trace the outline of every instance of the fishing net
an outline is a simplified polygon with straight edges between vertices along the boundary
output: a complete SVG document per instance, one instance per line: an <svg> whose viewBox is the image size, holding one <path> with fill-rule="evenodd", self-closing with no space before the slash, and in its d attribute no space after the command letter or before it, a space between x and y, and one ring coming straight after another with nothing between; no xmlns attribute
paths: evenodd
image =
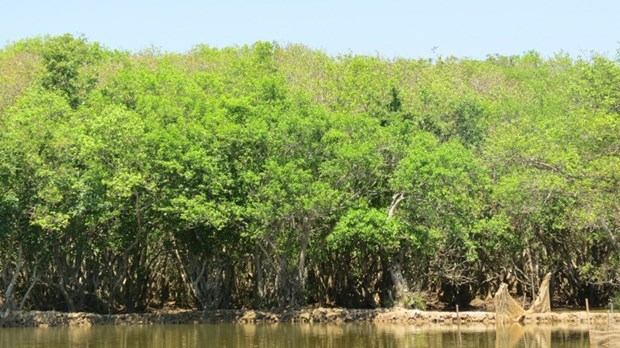
<svg viewBox="0 0 620 348"><path fill-rule="evenodd" d="M516 301L512 297L509 293L507 284L502 283L494 298L494 303L496 311L496 322L500 324L507 323L522 321L521 320L525 314L542 313L546 313L550 312L550 298L549 287L551 276L551 272L545 276L545 277L539 288L539 293L532 305L526 312L521 305Z"/></svg>
<svg viewBox="0 0 620 348"><path fill-rule="evenodd" d="M539 288L539 293L532 305L531 308L526 311L526 314L539 313L548 313L551 311L550 302L550 297L549 288L551 277L551 273L548 273L543 280Z"/></svg>
<svg viewBox="0 0 620 348"><path fill-rule="evenodd" d="M502 283L499 289L496 293L494 297L494 302L496 313L496 323L502 324L505 323L517 322L520 321L525 312L523 308L512 298L508 291L508 284Z"/></svg>

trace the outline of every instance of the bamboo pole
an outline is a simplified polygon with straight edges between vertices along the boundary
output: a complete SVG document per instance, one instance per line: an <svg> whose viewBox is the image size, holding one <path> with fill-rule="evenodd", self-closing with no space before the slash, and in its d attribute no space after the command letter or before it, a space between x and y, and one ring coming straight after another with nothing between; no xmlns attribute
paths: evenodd
<svg viewBox="0 0 620 348"><path fill-rule="evenodd" d="M458 330L458 341L459 347L462 347L462 338L460 329L460 325L461 321L460 320L459 305L456 305L457 326Z"/></svg>
<svg viewBox="0 0 620 348"><path fill-rule="evenodd" d="M588 332L590 332L590 320L589 303L588 298L585 299L586 310L588 325Z"/></svg>
<svg viewBox="0 0 620 348"><path fill-rule="evenodd" d="M610 300L609 303L609 312L610 312L608 316L607 317L607 330L608 328L608 331L611 326L611 317L613 317L614 313L614 302Z"/></svg>

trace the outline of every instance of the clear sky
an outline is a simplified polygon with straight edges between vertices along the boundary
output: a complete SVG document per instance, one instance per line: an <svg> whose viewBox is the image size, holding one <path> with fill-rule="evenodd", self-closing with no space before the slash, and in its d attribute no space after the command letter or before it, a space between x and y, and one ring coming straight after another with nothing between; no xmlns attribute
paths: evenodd
<svg viewBox="0 0 620 348"><path fill-rule="evenodd" d="M154 46L164 51L183 52L198 44L220 47L252 43L258 40L276 41L281 44L298 43L335 55L345 53L380 55L389 58L397 56L415 58L453 55L459 57L484 58L488 54L518 54L534 49L548 57L563 50L574 56L588 56L592 50L614 58L620 46L620 0L519 0L515 1L487 0L442 0L411 1L381 0L245 1L179 0L171 1L149 0L5 0L0 9L0 47L19 39L47 34L83 34L91 41L97 41L110 48L137 51Z"/></svg>

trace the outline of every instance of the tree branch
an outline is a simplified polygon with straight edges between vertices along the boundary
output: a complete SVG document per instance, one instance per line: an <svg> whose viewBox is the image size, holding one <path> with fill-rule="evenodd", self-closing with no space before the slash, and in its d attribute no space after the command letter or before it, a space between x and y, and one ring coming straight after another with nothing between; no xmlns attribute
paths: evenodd
<svg viewBox="0 0 620 348"><path fill-rule="evenodd" d="M391 204L388 210L388 219L392 218L394 215L397 208L402 201L406 198L403 193L397 193L393 195L393 199Z"/></svg>

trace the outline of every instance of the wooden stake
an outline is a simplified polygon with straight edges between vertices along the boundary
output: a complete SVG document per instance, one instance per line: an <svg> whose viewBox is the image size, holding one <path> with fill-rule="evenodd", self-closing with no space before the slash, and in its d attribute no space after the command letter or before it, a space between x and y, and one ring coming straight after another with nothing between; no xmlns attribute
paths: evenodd
<svg viewBox="0 0 620 348"><path fill-rule="evenodd" d="M611 311L609 310L607 311L608 315L608 321L607 325L608 329L608 331L610 326L611 320Z"/></svg>
<svg viewBox="0 0 620 348"><path fill-rule="evenodd" d="M588 298L585 299L586 310L588 325L588 330L590 333L590 320L589 305Z"/></svg>
<svg viewBox="0 0 620 348"><path fill-rule="evenodd" d="M457 324L458 330L458 346L461 347L462 347L462 338L460 328L460 318L459 307L460 306L456 305Z"/></svg>

